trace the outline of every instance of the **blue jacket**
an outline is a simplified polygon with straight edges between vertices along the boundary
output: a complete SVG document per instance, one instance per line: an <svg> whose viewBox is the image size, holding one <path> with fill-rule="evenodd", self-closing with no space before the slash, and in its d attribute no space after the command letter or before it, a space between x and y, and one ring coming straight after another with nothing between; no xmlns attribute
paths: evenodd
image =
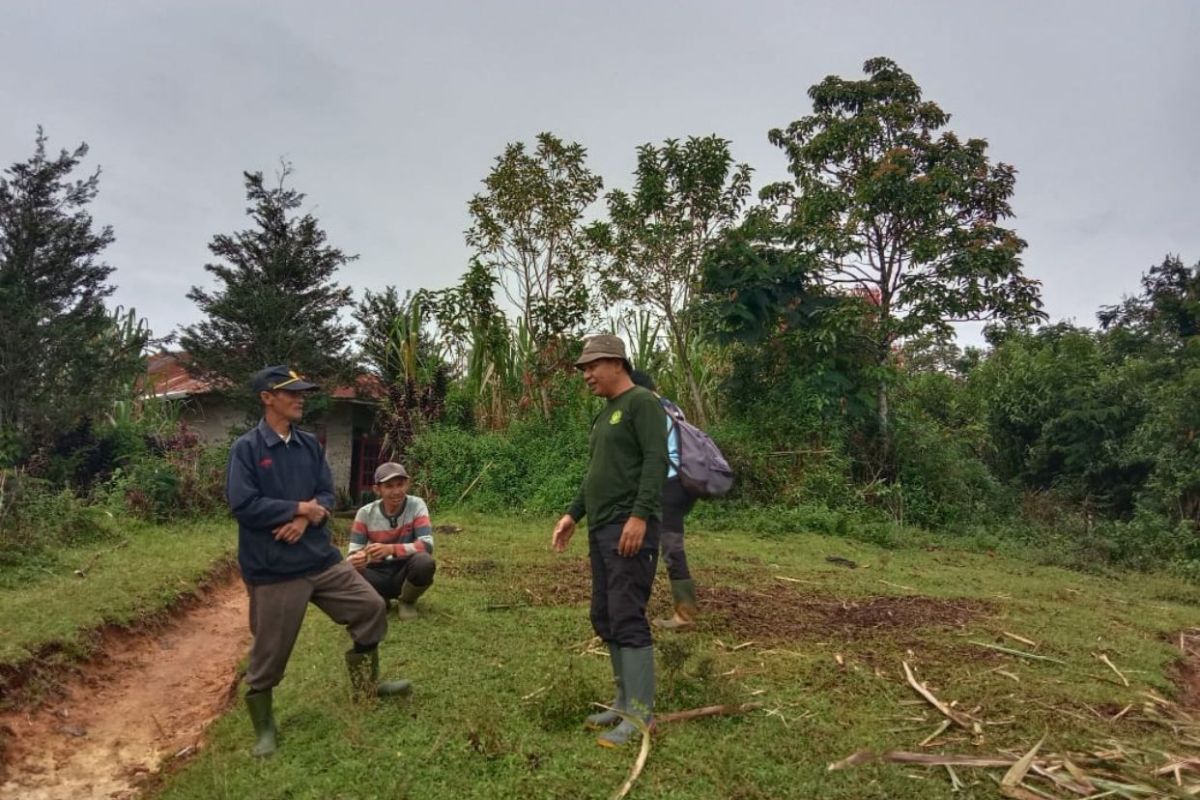
<svg viewBox="0 0 1200 800"><path fill-rule="evenodd" d="M263 419L257 426L241 436L231 447L227 473L227 500L239 527L238 560L244 580L250 584L264 584L284 581L320 572L340 562L341 554L333 545L326 524L310 525L299 540L291 544L275 540L273 530L296 516L298 502L313 499L331 511L335 502L332 477L321 446L315 437L292 426L290 440L286 443Z"/></svg>

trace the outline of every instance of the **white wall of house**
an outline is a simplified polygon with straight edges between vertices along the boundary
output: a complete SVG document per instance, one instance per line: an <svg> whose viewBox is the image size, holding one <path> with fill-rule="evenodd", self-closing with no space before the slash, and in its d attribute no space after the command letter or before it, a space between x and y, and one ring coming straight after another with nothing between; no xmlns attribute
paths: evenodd
<svg viewBox="0 0 1200 800"><path fill-rule="evenodd" d="M335 488L342 490L349 491L351 476L353 445L353 418L354 407L352 403L344 402L334 402L324 418L326 458L330 466Z"/></svg>
<svg viewBox="0 0 1200 800"><path fill-rule="evenodd" d="M186 400L180 417L203 441L210 442L226 441L248 429L246 414L244 408L231 403L225 400L210 396L190 398Z"/></svg>
<svg viewBox="0 0 1200 800"><path fill-rule="evenodd" d="M247 430L250 424L243 408L215 396L198 396L187 399L181 413L181 418L197 435L202 441L211 442L229 441ZM337 490L349 491L351 485L355 403L344 402L333 402L322 422L327 459L331 469L334 485Z"/></svg>

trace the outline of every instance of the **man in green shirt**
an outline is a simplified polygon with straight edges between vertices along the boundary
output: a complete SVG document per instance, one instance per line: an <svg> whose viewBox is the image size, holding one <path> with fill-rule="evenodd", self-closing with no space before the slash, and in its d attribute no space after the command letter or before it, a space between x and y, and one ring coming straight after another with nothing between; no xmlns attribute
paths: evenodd
<svg viewBox="0 0 1200 800"><path fill-rule="evenodd" d="M589 463L583 483L571 507L556 525L552 539L553 550L564 551L579 520L586 516L592 576L591 621L596 634L608 644L617 694L612 706L621 713L607 711L587 717L587 726L605 730L596 741L607 748L622 745L639 732L633 718L651 726L655 687L653 647L646 610L657 566L661 498L667 471L666 416L655 394L633 384L624 344L617 336L602 335L589 338L577 363L590 390L608 402L593 421L589 442Z"/></svg>

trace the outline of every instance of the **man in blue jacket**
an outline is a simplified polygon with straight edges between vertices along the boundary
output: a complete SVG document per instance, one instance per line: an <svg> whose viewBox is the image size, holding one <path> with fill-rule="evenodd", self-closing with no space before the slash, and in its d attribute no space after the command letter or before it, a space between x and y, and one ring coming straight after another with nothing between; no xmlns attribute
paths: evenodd
<svg viewBox="0 0 1200 800"><path fill-rule="evenodd" d="M272 709L272 690L281 680L310 601L348 630L354 645L345 655L355 697L407 694L412 689L408 681L378 682L378 645L387 631L385 602L333 546L326 524L335 499L332 477L318 439L296 427L303 413L306 392L318 388L284 365L266 367L252 377L252 387L263 405L263 417L256 427L241 436L231 448L227 476L227 498L239 528L238 562L249 593L250 628L254 638L245 680L249 687L245 698L257 739L252 755L267 756L276 750L276 729Z"/></svg>

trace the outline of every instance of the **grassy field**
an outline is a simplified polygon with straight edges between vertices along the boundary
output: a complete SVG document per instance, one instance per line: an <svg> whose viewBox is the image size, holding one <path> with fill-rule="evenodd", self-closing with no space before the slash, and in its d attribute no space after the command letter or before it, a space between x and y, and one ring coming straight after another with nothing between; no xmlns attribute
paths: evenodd
<svg viewBox="0 0 1200 800"><path fill-rule="evenodd" d="M53 657L43 657L41 667L50 666L49 661L83 657L93 642L90 633L107 624L127 625L169 607L180 595L194 589L198 581L236 549L236 534L225 521L199 521L163 527L123 520L119 537L51 550L0 571L0 669L10 669L28 662L36 654L54 650Z"/></svg>
<svg viewBox="0 0 1200 800"><path fill-rule="evenodd" d="M1171 698L1179 631L1197 624L1200 589L1173 579L1138 574L1114 581L1032 564L1026 561L935 547L883 550L871 545L796 532L786 536L758 537L747 531L702 529L689 536L689 553L707 614L696 632L658 636L659 712L719 703L758 702L763 707L744 715L663 725L632 798L896 798L995 797L1001 770L955 769L961 790L952 791L950 770L876 763L830 772L826 766L862 749L979 754L1026 751L1044 735L1044 753L1124 751L1111 769L1138 777L1185 748L1173 734L1141 713L1146 691ZM350 703L342 658L348 639L313 608L275 702L282 750L264 763L250 759L251 727L240 705L213 727L208 747L159 786L161 798L607 798L626 776L636 752L602 750L578 725L590 702L610 699L608 660L592 641L586 613L588 582L583 535L564 556L549 552L550 519L438 518L465 530L437 537L437 583L422 601L423 619L393 626L381 650L385 675L413 679L417 688L410 701L361 707ZM980 721L980 734L952 727L925 743L944 718L908 686L901 667L905 660L939 699ZM1020 649L1055 661L1008 655L975 643ZM666 612L666 584L655 587L654 612ZM828 555L852 560L856 568L826 561ZM1105 655L1131 686L1102 660Z"/></svg>

